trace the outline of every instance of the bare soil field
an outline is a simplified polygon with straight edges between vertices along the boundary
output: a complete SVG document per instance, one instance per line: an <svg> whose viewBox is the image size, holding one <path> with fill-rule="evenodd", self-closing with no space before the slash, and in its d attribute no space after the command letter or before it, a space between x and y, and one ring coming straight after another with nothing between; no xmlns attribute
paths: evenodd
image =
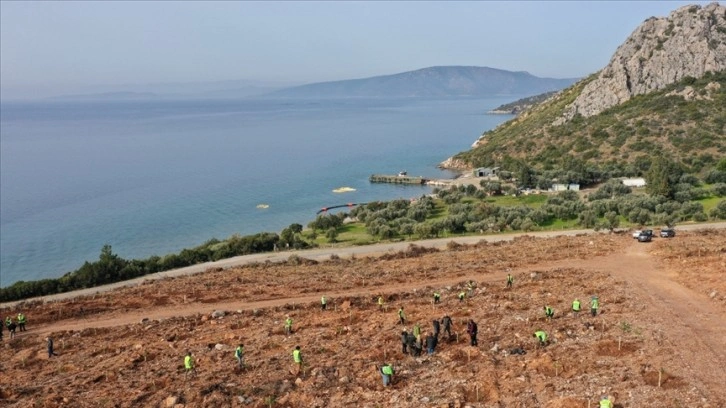
<svg viewBox="0 0 726 408"><path fill-rule="evenodd" d="M265 262L219 271L164 279L100 294L50 302L28 302L0 310L2 317L23 311L28 319L28 330L10 339L6 330L0 348L0 407L501 407L594 408L602 395L611 395L616 407L726 407L726 402L726 230L680 231L676 237L641 244L628 235L597 234L546 238L521 237L512 241L467 245L451 244L444 251L412 245L402 252L376 256L316 261L293 255L282 263ZM432 331L432 321L447 314L453 318L453 337L442 336L434 354L415 357L401 353L400 333L419 322L424 333ZM384 388L378 368L387 361L395 368L394 385ZM182 360L188 350L194 355L197 375L186 378ZM472 318L479 326L478 346L470 346L465 325ZM292 350L299 345L305 362L301 374L293 375ZM239 343L244 343L246 368L238 371L233 351ZM469 279L477 283L472 295L462 303L456 298ZM552 343L541 348L532 336L540 328L548 333ZM568 311L574 298L583 302L583 310L577 318ZM601 304L597 317L589 314L590 297L597 296ZM47 358L45 337L53 337L57 356ZM282 325L288 314L293 320L294 333L286 337ZM545 305L555 308L555 318L547 322L542 310ZM400 326L396 310L403 305L408 321ZM442 292L441 304L431 302L434 289ZM507 272L515 276L513 288L505 288ZM321 311L320 296L328 297L328 309ZM384 311L375 303L380 294L385 300ZM524 348L526 355L511 354L514 348Z"/></svg>

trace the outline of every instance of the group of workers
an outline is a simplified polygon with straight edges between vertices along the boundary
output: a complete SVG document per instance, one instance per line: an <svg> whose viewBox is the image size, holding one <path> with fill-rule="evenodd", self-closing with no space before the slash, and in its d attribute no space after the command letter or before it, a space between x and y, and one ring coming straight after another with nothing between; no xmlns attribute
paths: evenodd
<svg viewBox="0 0 726 408"><path fill-rule="evenodd" d="M2 328L3 326L7 329L10 334L10 338L13 339L16 333L16 331L18 328L21 332L26 331L26 316L21 312L17 314L17 324L11 316L7 316L4 322L4 325L0 324L0 339L4 338L3 337L3 332Z"/></svg>
<svg viewBox="0 0 726 408"><path fill-rule="evenodd" d="M449 341L452 336L451 330L453 322L450 316L446 314L440 320L435 318L432 322L432 331L422 334L420 324L415 323L410 333L404 328L401 334L402 353L416 357L420 356L425 348L428 355L434 354L443 328ZM293 367L291 374L298 376L304 367L304 360L299 344L292 352ZM394 368L390 363L385 362L379 368L384 387L388 387L393 384ZM470 346L478 346L477 336L479 328L472 318L467 323L467 333L470 338ZM184 359L184 366L188 376L195 374L195 367L191 352L188 352ZM244 368L244 346L240 343L234 353L238 369ZM458 296L460 303L472 295L475 287L473 281L468 281L466 285L466 291L459 292ZM547 345L549 341L548 334L543 330L539 329L533 333L541 346ZM289 335L293 334L292 319L288 314L284 322L284 334ZM596 316L599 308L599 300L597 296L593 296L590 303L592 316ZM571 309L574 316L578 316L582 306L580 300L576 298L572 303ZM405 325L407 318L403 306L400 306L397 312L399 324ZM545 317L548 321L554 318L555 310L550 306L545 304L544 309ZM600 408L612 408L612 403L609 397L604 396L600 402ZM506 289L512 289L514 282L514 277L509 273L506 278ZM441 294L439 290L433 292L433 304L441 303ZM328 300L326 296L321 296L321 311L326 311ZM379 296L377 302L379 309L383 312L385 303L383 296ZM513 354L525 354L524 350L520 347L521 352Z"/></svg>
<svg viewBox="0 0 726 408"><path fill-rule="evenodd" d="M544 330L538 329L533 335L539 342L540 346L546 346L548 343L548 335ZM597 316L598 310L600 305L598 296L592 296L590 301L591 309L591 314L593 317ZM581 310L582 305L580 300L577 297L572 303L571 310L574 317L578 317ZM550 322L554 317L554 309L548 305L543 306L545 317Z"/></svg>

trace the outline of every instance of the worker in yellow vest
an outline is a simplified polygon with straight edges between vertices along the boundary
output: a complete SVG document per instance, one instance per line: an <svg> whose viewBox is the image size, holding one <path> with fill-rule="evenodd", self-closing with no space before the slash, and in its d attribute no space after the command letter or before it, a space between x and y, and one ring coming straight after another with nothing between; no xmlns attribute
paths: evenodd
<svg viewBox="0 0 726 408"><path fill-rule="evenodd" d="M572 305L572 309L574 317L578 317L581 309L581 302L577 298L573 301Z"/></svg>
<svg viewBox="0 0 726 408"><path fill-rule="evenodd" d="M613 405L611 400L606 396L602 396L602 397L599 403L599 407L602 408L613 408Z"/></svg>
<svg viewBox="0 0 726 408"><path fill-rule="evenodd" d="M299 375L301 371L301 368L303 364L303 357L300 350L300 345L296 346L292 353L294 365L293 368L293 375Z"/></svg>
<svg viewBox="0 0 726 408"><path fill-rule="evenodd" d="M25 326L26 322L26 318L24 314L22 313L18 313L17 318L18 322L18 326L21 332L26 330Z"/></svg>
<svg viewBox="0 0 726 408"><path fill-rule="evenodd" d="M192 356L192 352L188 351L184 359L185 374L185 378L189 377L190 376L196 376L196 371L194 362Z"/></svg>
<svg viewBox="0 0 726 408"><path fill-rule="evenodd" d="M539 330L534 333L534 337L536 337L539 342L540 346L546 346L548 339L547 333L543 330Z"/></svg>
<svg viewBox="0 0 726 408"><path fill-rule="evenodd" d="M393 376L394 372L393 368L390 364L386 363L384 363L380 370L384 387L386 387L392 384Z"/></svg>

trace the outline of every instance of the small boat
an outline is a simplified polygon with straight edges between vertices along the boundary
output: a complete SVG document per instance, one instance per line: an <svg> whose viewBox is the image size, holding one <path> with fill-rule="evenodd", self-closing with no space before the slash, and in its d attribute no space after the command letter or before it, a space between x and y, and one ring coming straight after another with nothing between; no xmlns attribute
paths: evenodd
<svg viewBox="0 0 726 408"><path fill-rule="evenodd" d="M398 174L399 177L402 177L407 176L407 171L400 171Z"/></svg>
<svg viewBox="0 0 726 408"><path fill-rule="evenodd" d="M267 204L258 204L256 207L256 208L261 209L265 209L269 208L269 205Z"/></svg>
<svg viewBox="0 0 726 408"><path fill-rule="evenodd" d="M335 193L339 193L352 192L357 190L354 188L349 187L345 186L347 187L342 187L331 190Z"/></svg>

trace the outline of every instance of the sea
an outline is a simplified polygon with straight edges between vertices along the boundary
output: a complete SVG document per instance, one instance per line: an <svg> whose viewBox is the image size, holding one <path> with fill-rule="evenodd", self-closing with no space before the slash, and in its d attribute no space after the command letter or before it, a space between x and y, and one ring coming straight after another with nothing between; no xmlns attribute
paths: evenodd
<svg viewBox="0 0 726 408"><path fill-rule="evenodd" d="M344 204L419 197L431 193L432 187L369 183L370 174L395 174L405 170L409 175L452 179L456 174L438 169L437 164L466 149L484 132L512 117L507 115L489 115L485 112L520 96L490 98L297 100L284 99L111 101L95 102L43 101L0 103L0 288L17 282L59 277L89 261L95 261L106 243L121 257L131 260L172 253L202 244L210 239L282 230L294 222L306 226L321 208ZM341 186L356 190L343 193L332 192Z"/></svg>

